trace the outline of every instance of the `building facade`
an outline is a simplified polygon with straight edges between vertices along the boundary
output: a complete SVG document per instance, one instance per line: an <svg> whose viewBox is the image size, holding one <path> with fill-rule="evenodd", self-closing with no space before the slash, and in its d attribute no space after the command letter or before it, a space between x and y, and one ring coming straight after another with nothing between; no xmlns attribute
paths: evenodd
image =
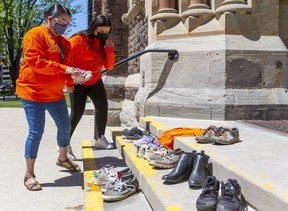
<svg viewBox="0 0 288 211"><path fill-rule="evenodd" d="M111 16L121 20L127 27L127 34L122 32L121 36L127 36L127 56L144 49L176 49L179 53L179 59L175 61L170 61L165 53L148 53L129 63L121 73L125 73L122 83L123 85L124 99L121 103L120 121L126 125L132 125L136 123L139 116L155 116L227 120L252 119L271 120L288 119L288 73L287 69L288 65L288 28L287 24L288 2L284 0L271 0L267 1L253 0L159 0L145 1L141 0L115 1L104 1L93 1L100 4L105 8L109 8L109 4L127 4L127 10L123 9L123 14L111 12Z"/></svg>

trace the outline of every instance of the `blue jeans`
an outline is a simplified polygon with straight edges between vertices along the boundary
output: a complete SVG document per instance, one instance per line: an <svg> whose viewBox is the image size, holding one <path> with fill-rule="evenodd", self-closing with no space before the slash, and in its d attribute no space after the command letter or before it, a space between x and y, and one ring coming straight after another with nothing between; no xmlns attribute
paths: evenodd
<svg viewBox="0 0 288 211"><path fill-rule="evenodd" d="M66 147L70 142L70 129L71 129L68 111L65 99L62 99L58 101L52 102L37 102L21 99L22 104L25 111L26 117L29 127L29 133L25 145L25 158L36 159L41 139L44 132L45 120L45 111L47 110L53 119L56 125L57 129L57 143L59 147Z"/></svg>

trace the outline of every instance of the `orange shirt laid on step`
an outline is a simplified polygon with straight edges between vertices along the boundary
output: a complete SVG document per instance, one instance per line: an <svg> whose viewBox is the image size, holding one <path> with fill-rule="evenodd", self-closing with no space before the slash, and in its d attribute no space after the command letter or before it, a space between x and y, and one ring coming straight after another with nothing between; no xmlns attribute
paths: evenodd
<svg viewBox="0 0 288 211"><path fill-rule="evenodd" d="M65 85L65 79L66 81L66 86L73 86L73 81L70 75L65 75L66 65L70 67L73 63L71 55L71 45L67 38L61 35L59 38L48 31L45 25L36 27L27 32L24 38L23 43L24 58L20 70L19 77L16 82L16 94L21 98L32 101L43 102L53 102L64 98L63 90ZM64 56L63 64L61 64L61 49Z"/></svg>
<svg viewBox="0 0 288 211"><path fill-rule="evenodd" d="M73 59L74 64L73 67L77 67L81 69L91 71L93 76L91 79L81 85L89 85L96 84L101 78L100 72L103 67L110 70L114 68L115 63L115 59L114 48L107 48L101 49L101 41L97 39L93 39L93 46L90 47L89 45L92 45L92 41L90 39L89 35L74 35L69 39L72 47L72 51ZM103 49L106 55L104 56Z"/></svg>
<svg viewBox="0 0 288 211"><path fill-rule="evenodd" d="M174 140L175 137L184 136L197 136L205 133L205 129L199 128L190 128L178 127L180 128L175 128L168 130L164 131L164 133L159 137L157 139L164 147L168 149L172 149L173 148Z"/></svg>

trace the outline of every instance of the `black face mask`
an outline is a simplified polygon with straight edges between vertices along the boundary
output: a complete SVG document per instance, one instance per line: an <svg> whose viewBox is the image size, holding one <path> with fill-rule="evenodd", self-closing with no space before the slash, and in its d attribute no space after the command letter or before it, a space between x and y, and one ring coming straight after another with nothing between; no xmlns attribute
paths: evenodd
<svg viewBox="0 0 288 211"><path fill-rule="evenodd" d="M94 35L96 39L97 38L99 40L104 41L108 39L109 35L109 34L98 32L97 31L97 35Z"/></svg>
<svg viewBox="0 0 288 211"><path fill-rule="evenodd" d="M58 36L62 34L64 34L65 30L66 32L67 26L66 25L62 25L56 22L53 28L55 32L57 35Z"/></svg>

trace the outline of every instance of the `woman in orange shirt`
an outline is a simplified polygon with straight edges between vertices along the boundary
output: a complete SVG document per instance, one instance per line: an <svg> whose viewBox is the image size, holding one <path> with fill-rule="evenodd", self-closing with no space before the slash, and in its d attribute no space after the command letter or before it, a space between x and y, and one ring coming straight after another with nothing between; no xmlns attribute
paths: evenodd
<svg viewBox="0 0 288 211"><path fill-rule="evenodd" d="M75 67L82 69L89 70L92 72L92 78L88 81L84 83L74 85L74 92L70 94L71 106L71 112L70 116L71 124L71 130L70 137L72 137L73 133L84 113L87 97L89 96L93 103L96 110L94 116L96 124L98 137L95 141L95 146L101 148L110 149L114 146L107 141L104 135L107 121L108 109L108 102L104 85L102 80L100 71L104 67L107 69L113 69L115 64L114 44L111 39L108 38L111 31L111 23L109 18L104 15L97 15L90 23L87 29L79 32L75 34L69 39L72 47L73 62Z"/></svg>
<svg viewBox="0 0 288 211"><path fill-rule="evenodd" d="M73 82L71 75L76 74L76 69L71 67L72 63L72 57L70 56L71 46L69 40L62 35L65 31L70 23L71 15L68 9L59 4L50 7L44 14L45 24L34 28L27 32L24 38L23 43L24 58L20 70L19 77L16 82L16 93L21 99L22 104L25 111L26 117L29 127L29 133L25 145L26 170L24 180L24 184L28 190L35 191L42 190L41 186L35 178L34 167L41 139L44 131L45 119L45 111L46 109L54 120L57 127L57 142L60 149L60 153L56 164L71 171L81 171L80 167L76 164L71 162L67 157L67 150L70 140L70 124L68 111L63 91L66 80L66 88L69 92L73 90Z"/></svg>

